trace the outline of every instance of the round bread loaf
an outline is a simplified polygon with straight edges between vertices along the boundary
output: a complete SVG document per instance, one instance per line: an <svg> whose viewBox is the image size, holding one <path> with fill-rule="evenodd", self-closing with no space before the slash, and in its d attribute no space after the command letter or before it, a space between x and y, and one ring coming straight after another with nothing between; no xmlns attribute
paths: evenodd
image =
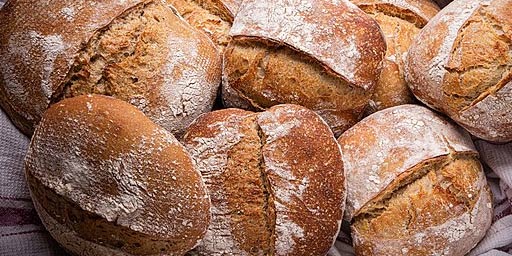
<svg viewBox="0 0 512 256"><path fill-rule="evenodd" d="M385 59L383 61L383 68L375 88L375 92L366 111L367 115L383 109L403 104L414 103L415 99L405 80L404 67L404 63L407 52L415 37L419 32L427 23L439 10L436 4L429 0L351 0L359 7L374 18L378 23L383 32L386 40L387 48Z"/></svg>
<svg viewBox="0 0 512 256"><path fill-rule="evenodd" d="M178 13L190 24L206 33L218 47L222 52L231 39L229 34L234 18L242 0L165 0L175 8Z"/></svg>
<svg viewBox="0 0 512 256"><path fill-rule="evenodd" d="M512 141L512 67L512 16L510 12L512 5L512 0L468 0L466 1L454 1L440 12L421 32L411 47L407 60L407 72L406 77L412 90L416 97L426 104L446 114L477 137L494 142L507 142Z"/></svg>
<svg viewBox="0 0 512 256"><path fill-rule="evenodd" d="M426 108L413 105L403 105L384 110L369 116L343 134L338 140L341 145L347 180L347 201L346 216L351 222L352 233L356 254L362 255L465 255L481 240L490 226L493 212L491 195L476 151L469 135L461 128L449 122Z"/></svg>
<svg viewBox="0 0 512 256"><path fill-rule="evenodd" d="M172 134L152 122L133 106L120 100L104 96L84 96L64 100L50 107L44 115L34 134L26 159L26 175L35 207L43 223L53 237L68 251L77 255L182 255L195 246L204 235L210 222L210 201L200 174L195 167L190 156Z"/></svg>
<svg viewBox="0 0 512 256"><path fill-rule="evenodd" d="M336 135L358 122L373 92L373 88L380 74L382 60L386 50L386 45L378 24L373 19L347 0L336 1L328 0L305 0L295 1L273 0L245 0L241 5L230 32L233 38L224 53L223 83L223 100L226 106L255 110L263 110L280 103L292 103L307 107L315 111L326 120Z"/></svg>
<svg viewBox="0 0 512 256"><path fill-rule="evenodd" d="M342 219L345 199L345 179L339 146L329 128L317 114L310 110L296 105L279 105L259 114L237 109L222 110L202 115L189 128L184 137L184 144L191 154L203 176L212 201L212 222L205 237L192 255L325 255L333 244L338 233Z"/></svg>
<svg viewBox="0 0 512 256"><path fill-rule="evenodd" d="M75 0L38 1L18 0L8 2L0 12L0 60L0 104L19 128L30 135L48 106L64 98L90 93L110 95L135 105L157 124L178 135L200 114L211 110L220 83L221 71L221 62L219 54L209 38L189 25L159 0L127 0L123 1Z"/></svg>

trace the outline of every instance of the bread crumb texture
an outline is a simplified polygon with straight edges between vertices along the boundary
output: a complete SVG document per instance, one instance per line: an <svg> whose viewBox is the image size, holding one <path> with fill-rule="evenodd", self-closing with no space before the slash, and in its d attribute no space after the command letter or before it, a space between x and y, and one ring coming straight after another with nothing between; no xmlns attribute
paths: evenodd
<svg viewBox="0 0 512 256"><path fill-rule="evenodd" d="M33 137L26 159L26 173L35 204L45 226L59 243L72 253L90 255L138 255L183 254L194 247L205 234L210 218L210 203L205 186L188 153L170 133L155 124L134 107L123 101L104 96L80 96L64 100L52 106L45 114Z"/></svg>
<svg viewBox="0 0 512 256"><path fill-rule="evenodd" d="M170 131L179 135L192 120L200 114L211 110L220 81L221 73L220 57L213 43L203 34L190 26L159 1L126 1L103 3L96 1L53 1L51 5L35 4L24 1L17 1L9 4L0 11L0 17L7 22L1 31L4 36L0 39L0 56L5 60L0 67L0 95L3 99L3 107L20 121L15 120L29 135L48 106L62 99L90 93L109 95L127 101L140 109L155 122ZM53 10L61 10L57 15Z"/></svg>
<svg viewBox="0 0 512 256"><path fill-rule="evenodd" d="M291 105L279 105L259 114L235 109L222 110L203 115L189 127L184 138L184 143L191 153L204 178L212 200L212 222L206 236L191 255L223 255L227 254L246 255L325 255L332 245L340 227L343 211L345 194L343 186L345 182L339 147L328 127L315 113L302 107Z"/></svg>

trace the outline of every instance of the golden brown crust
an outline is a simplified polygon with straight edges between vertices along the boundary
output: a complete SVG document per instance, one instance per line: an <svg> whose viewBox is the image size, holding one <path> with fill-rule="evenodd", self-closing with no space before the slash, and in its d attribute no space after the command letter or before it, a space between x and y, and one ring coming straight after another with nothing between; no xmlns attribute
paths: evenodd
<svg viewBox="0 0 512 256"><path fill-rule="evenodd" d="M512 2L505 0L483 1L472 0L456 2L443 9L441 13L424 28L411 48L407 61L407 72L406 77L414 94L424 103L445 113L467 129L474 135L481 138L497 142L506 142L512 140L512 131L508 128L512 123L512 114L507 110L511 108L512 66L512 19L510 15L504 13L504 9L510 9Z"/></svg>
<svg viewBox="0 0 512 256"><path fill-rule="evenodd" d="M366 115L370 114L383 109L404 104L415 103L415 99L412 93L409 89L405 80L404 67L404 63L407 52L414 39L420 30L428 21L432 17L440 10L431 0L415 0L411 1L405 0L396 1L384 0L354 0L353 2L377 21L386 39L387 49L385 58L383 62L383 68L375 88L375 92L366 111Z"/></svg>
<svg viewBox="0 0 512 256"><path fill-rule="evenodd" d="M304 0L294 3L281 0L275 1L267 1L247 0L242 3L230 33L234 37L234 41L253 40L274 43L287 46L319 61L327 71L345 80L354 86L368 90L373 88L380 72L380 67L386 46L385 42L377 23L358 8L347 0L335 1L324 0L318 1Z"/></svg>
<svg viewBox="0 0 512 256"><path fill-rule="evenodd" d="M381 64L385 51L385 43L378 25L374 20L348 1L313 1L305 0L294 3L283 1L251 1L243 1L230 33L234 37L226 49L224 56L223 87L223 100L227 106L262 110L278 104L298 104L314 110L326 120L337 136L360 119L372 93L381 69ZM264 17L274 17L269 20Z"/></svg>
<svg viewBox="0 0 512 256"><path fill-rule="evenodd" d="M344 182L343 169L339 148L327 126L314 112L295 105L280 105L258 114L245 111L231 109L218 111L203 115L190 126L184 138L184 143L195 159L200 170L205 178L213 203L213 220L207 235L196 251L203 255L222 255L222 253L233 253L239 255L325 255L331 246L338 231L342 215L344 193L343 186ZM324 176L329 176L330 180L325 180Z"/></svg>
<svg viewBox="0 0 512 256"><path fill-rule="evenodd" d="M115 96L135 105L153 120L167 129L178 134L198 115L211 109L220 81L220 57L213 44L206 36L192 28L159 1L128 1L104 3L100 1L52 1L50 5L42 3L35 4L22 0L12 1L0 11L0 19L7 21L1 32L3 36L0 40L0 56L7 61L0 64L0 95L3 107L11 116L19 124L25 133L30 134L47 107L63 98L89 93L98 93Z"/></svg>
<svg viewBox="0 0 512 256"><path fill-rule="evenodd" d="M231 39L229 35L229 31L239 6L240 5L239 0L167 0L167 1L188 23L207 34L217 46L221 53Z"/></svg>
<svg viewBox="0 0 512 256"><path fill-rule="evenodd" d="M33 137L26 159L26 173L34 200L38 203L41 216L54 238L75 254L90 249L93 255L105 255L103 249L117 251L121 254L158 255L162 252L172 254L183 254L195 246L205 233L210 219L210 204L204 184L189 155L171 134L155 124L130 104L109 97L88 95L64 100L52 106L45 114ZM69 239L70 234L78 239Z"/></svg>
<svg viewBox="0 0 512 256"><path fill-rule="evenodd" d="M463 255L473 248L484 235L489 226L492 213L491 196L476 152L469 136L460 128L448 122L428 109L412 105L403 105L378 112L368 117L346 132L339 138L348 179L347 216L352 222L352 232L356 253L363 255L404 255L415 254Z"/></svg>
<svg viewBox="0 0 512 256"><path fill-rule="evenodd" d="M243 107L250 110L263 110L282 103L298 104L314 110L324 118L337 136L353 125L360 119L371 95L371 91L352 86L345 81L327 72L317 61L286 47L260 42L232 42L225 51L224 68L223 98L225 105L232 107Z"/></svg>
<svg viewBox="0 0 512 256"><path fill-rule="evenodd" d="M352 2L368 13L374 13L379 12L386 13L387 15L396 17L409 22L420 28L424 27L432 17L433 17L439 12L439 7L435 3L430 0L352 0Z"/></svg>

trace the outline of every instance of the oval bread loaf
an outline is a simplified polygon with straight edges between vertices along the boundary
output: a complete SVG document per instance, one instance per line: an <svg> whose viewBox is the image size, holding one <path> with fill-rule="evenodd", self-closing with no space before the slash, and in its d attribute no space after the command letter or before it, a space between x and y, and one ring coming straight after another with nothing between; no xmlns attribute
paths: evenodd
<svg viewBox="0 0 512 256"><path fill-rule="evenodd" d="M469 135L461 128L449 122L426 108L413 105L404 105L384 110L369 116L347 131L339 138L347 177L347 205L346 216L351 222L352 233L356 255L465 255L481 240L490 226L493 212L491 195L476 151Z"/></svg>
<svg viewBox="0 0 512 256"><path fill-rule="evenodd" d="M368 108L365 114L370 114L383 109L403 104L414 103L415 99L405 80L404 67L404 63L407 52L415 37L419 32L427 23L439 10L436 4L429 0L352 0L357 6L370 15L377 21L385 36L387 47L386 55L383 61L383 68L375 88L375 92L371 100Z"/></svg>
<svg viewBox="0 0 512 256"><path fill-rule="evenodd" d="M189 25L159 0L129 0L123 1L75 0L39 1L18 0L9 2L0 11L0 58L0 104L19 128L30 135L48 106L62 99L89 93L111 95L131 103L142 111L157 124L178 135L200 114L211 110L220 83L221 65L219 53L209 38Z"/></svg>
<svg viewBox="0 0 512 256"><path fill-rule="evenodd" d="M259 114L237 109L226 109L202 115L189 128L184 137L184 143L194 159L203 176L212 200L212 222L205 237L191 255L325 255L333 244L339 230L343 213L345 198L345 180L339 146L329 128L316 113L310 110L296 105L279 105Z"/></svg>
<svg viewBox="0 0 512 256"><path fill-rule="evenodd" d="M358 121L367 105L379 76L386 47L385 41L376 21L347 0L336 1L326 0L314 1L310 0L288 1L280 0L276 1L246 0L241 5L230 32L233 37L224 54L223 81L222 97L226 106L243 108L253 110L263 110L280 103L290 103L305 106L315 111L323 117L333 130L335 134L339 134Z"/></svg>
<svg viewBox="0 0 512 256"><path fill-rule="evenodd" d="M411 47L407 60L407 79L412 90L418 99L430 106L446 114L477 137L494 142L507 142L512 141L512 67L512 16L510 12L512 5L512 0L469 0L465 1L455 1L441 11L421 32Z"/></svg>
<svg viewBox="0 0 512 256"><path fill-rule="evenodd" d="M80 255L182 255L195 246L204 235L210 222L210 201L200 174L195 167L190 156L172 134L152 122L133 106L120 100L104 96L80 96L59 102L46 111L33 137L26 159L26 175L35 207L43 223L53 237L69 252Z"/></svg>

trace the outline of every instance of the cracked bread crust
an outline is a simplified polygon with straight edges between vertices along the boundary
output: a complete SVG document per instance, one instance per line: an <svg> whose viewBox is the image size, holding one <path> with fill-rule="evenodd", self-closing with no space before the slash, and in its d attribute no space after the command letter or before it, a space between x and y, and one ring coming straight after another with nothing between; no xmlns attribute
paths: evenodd
<svg viewBox="0 0 512 256"><path fill-rule="evenodd" d="M166 0L188 23L207 34L222 52L231 39L229 32L235 16L240 4L241 0Z"/></svg>
<svg viewBox="0 0 512 256"><path fill-rule="evenodd" d="M512 124L512 115L509 110L512 105L512 18L506 10L512 9L512 2L508 0L472 0L455 2L442 10L420 33L417 39L410 49L410 53L406 61L406 78L415 96L423 102L432 107L445 113L475 136L494 142L507 142L512 140L512 132L509 128Z"/></svg>
<svg viewBox="0 0 512 256"><path fill-rule="evenodd" d="M48 106L64 98L90 93L104 94L122 99L136 106L155 122L179 136L190 122L200 114L211 110L219 86L221 74L220 56L212 42L204 35L187 24L160 1L124 1L107 4L100 1L52 1L50 5L42 3L35 4L21 0L11 2L0 11L0 15L7 25L0 28L3 36L0 40L0 55L5 61L0 66L0 95L3 107L22 131L30 135Z"/></svg>
<svg viewBox="0 0 512 256"><path fill-rule="evenodd" d="M54 238L69 251L78 255L85 251L90 255L103 255L115 252L119 255L138 255L183 254L194 247L206 232L210 219L210 201L200 174L183 146L166 130L155 124L130 104L110 97L95 95L87 95L64 100L47 109L35 133L25 160L25 170L31 193L43 222Z"/></svg>
<svg viewBox="0 0 512 256"><path fill-rule="evenodd" d="M397 17L405 21L407 21L415 25L416 27L421 28L425 26L431 18L435 16L439 11L439 7L435 3L430 0L352 0L352 2L358 6L364 11L368 13L380 12L385 13L389 16Z"/></svg>
<svg viewBox="0 0 512 256"><path fill-rule="evenodd" d="M347 219L351 221L356 253L364 255L402 255L417 254L464 255L478 243L490 226L492 213L491 197L482 168L477 158L477 153L468 134L461 128L449 122L426 108L412 105L405 105L387 109L371 115L350 129L339 138L347 174Z"/></svg>
<svg viewBox="0 0 512 256"><path fill-rule="evenodd" d="M230 33L233 37L224 54L223 82L223 102L229 107L240 107L252 110L261 110L283 103L302 105L316 111L325 119L337 135L360 120L362 113L367 105L381 69L381 64L386 48L384 39L376 21L348 1L318 1L303 0L290 2L282 1L243 1ZM264 17L274 17L269 20Z"/></svg>
<svg viewBox="0 0 512 256"><path fill-rule="evenodd" d="M343 169L339 147L328 127L315 113L302 107L293 105L279 105L259 114L237 109L227 109L206 114L197 119L189 128L184 138L184 144L191 153L204 178L212 199L212 222L205 238L192 254L205 255L223 255L229 253L240 255L325 255L332 245L339 229L343 212L345 195Z"/></svg>
<svg viewBox="0 0 512 256"><path fill-rule="evenodd" d="M407 52L414 39L421 29L439 10L435 3L429 0L400 1L390 0L353 0L354 3L377 21L385 37L387 46L386 56L383 61L383 67L369 106L366 111L365 116L383 109L404 104L415 103L415 99L405 80L404 67L404 63Z"/></svg>

